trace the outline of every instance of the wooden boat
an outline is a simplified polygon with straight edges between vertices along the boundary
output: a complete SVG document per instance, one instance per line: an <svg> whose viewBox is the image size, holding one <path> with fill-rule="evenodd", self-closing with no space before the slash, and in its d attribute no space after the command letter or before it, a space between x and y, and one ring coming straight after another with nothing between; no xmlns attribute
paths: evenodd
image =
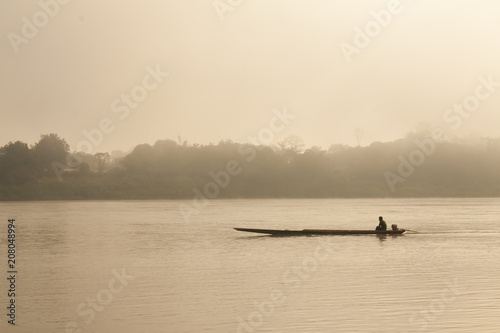
<svg viewBox="0 0 500 333"><path fill-rule="evenodd" d="M317 229L290 230L257 229L248 228L233 228L238 231L257 233L270 235L275 236L295 236L318 235L399 235L403 234L406 230L405 229L389 230L339 230Z"/></svg>

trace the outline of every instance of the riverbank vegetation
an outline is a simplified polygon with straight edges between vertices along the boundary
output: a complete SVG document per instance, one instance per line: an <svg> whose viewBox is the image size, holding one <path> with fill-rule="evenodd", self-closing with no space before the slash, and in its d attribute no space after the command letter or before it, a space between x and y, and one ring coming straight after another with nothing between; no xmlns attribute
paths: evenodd
<svg viewBox="0 0 500 333"><path fill-rule="evenodd" d="M266 146L222 141L217 144L202 145L170 140L159 140L154 145L140 144L128 154L109 154L104 152L93 154L70 152L68 143L56 134L41 135L40 141L31 146L19 141L10 143L0 148L0 200L89 200L112 199L168 199L219 198L344 198L369 197L500 197L500 140L487 138L463 139L453 138L437 143L425 132L409 133L405 138L390 142L376 142L364 147L333 145L326 150L316 147L307 148L295 137L288 138L273 146Z"/></svg>

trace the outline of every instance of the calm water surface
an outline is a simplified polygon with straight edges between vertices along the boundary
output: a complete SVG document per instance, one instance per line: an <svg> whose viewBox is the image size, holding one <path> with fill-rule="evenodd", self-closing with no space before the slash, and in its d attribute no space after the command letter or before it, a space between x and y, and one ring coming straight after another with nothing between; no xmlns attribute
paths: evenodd
<svg viewBox="0 0 500 333"><path fill-rule="evenodd" d="M500 332L500 199L408 199L400 200L355 200L254 200L212 201L187 223L181 215L180 204L189 205L190 201L162 201L38 202L0 203L2 217L5 222L0 230L1 280L0 284L1 332L311 332ZM370 229L376 227L379 214L387 221L420 232L393 237L361 236L269 237L235 232L232 227ZM6 221L13 216L17 220L17 324L15 329L7 325L7 268Z"/></svg>

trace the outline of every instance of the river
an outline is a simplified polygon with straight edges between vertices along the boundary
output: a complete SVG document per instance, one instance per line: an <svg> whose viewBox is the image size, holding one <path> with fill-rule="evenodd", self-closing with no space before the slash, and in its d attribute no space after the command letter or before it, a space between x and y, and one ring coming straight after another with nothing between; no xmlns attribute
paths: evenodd
<svg viewBox="0 0 500 333"><path fill-rule="evenodd" d="M216 200L195 205L190 201L88 201L0 202L0 211L4 222L0 230L0 251L2 278L0 284L1 332L11 332L226 332L498 332L500 328L500 264L500 199L370 199L284 200ZM232 227L291 229L314 228L349 229L372 229L377 225L379 214L390 224L416 231L399 236L369 236L270 237L237 232ZM7 308L10 304L7 259L7 221L15 218L16 234L16 329L10 327Z"/></svg>

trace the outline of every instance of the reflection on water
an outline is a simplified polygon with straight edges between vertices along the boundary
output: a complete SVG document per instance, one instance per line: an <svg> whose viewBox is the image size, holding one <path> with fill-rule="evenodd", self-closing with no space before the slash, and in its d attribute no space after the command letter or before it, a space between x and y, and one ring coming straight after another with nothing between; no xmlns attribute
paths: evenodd
<svg viewBox="0 0 500 333"><path fill-rule="evenodd" d="M177 201L105 202L37 202L0 204L6 218L15 217L18 225L19 267L18 332L64 332L76 328L88 332L331 332L497 332L499 327L500 287L498 283L500 246L498 242L500 199L453 199L379 200L260 200L214 201L188 225L182 218ZM383 215L388 223L419 231L402 235L287 237L248 235L232 230L234 226L283 229L373 229L379 215ZM1 247L5 249L6 235L4 230L0 234ZM7 290L6 281L1 280L0 290ZM2 331L8 326L5 319L0 325Z"/></svg>

